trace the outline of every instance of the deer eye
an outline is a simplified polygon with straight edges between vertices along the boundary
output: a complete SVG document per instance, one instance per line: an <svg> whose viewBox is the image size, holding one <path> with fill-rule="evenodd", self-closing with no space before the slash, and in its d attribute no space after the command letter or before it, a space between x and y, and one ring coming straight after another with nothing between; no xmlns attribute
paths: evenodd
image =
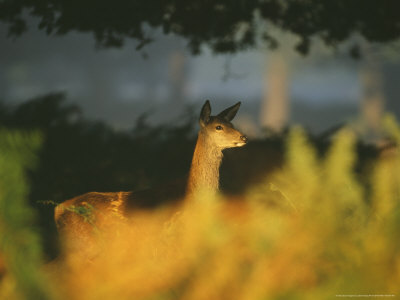
<svg viewBox="0 0 400 300"><path fill-rule="evenodd" d="M216 125L216 130L222 130L224 128L222 126L218 125L217 127Z"/></svg>

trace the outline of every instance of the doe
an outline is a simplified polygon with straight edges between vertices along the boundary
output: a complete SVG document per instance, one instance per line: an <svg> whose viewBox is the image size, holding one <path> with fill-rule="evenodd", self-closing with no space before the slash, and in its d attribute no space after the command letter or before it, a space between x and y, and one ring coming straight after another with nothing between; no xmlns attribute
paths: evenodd
<svg viewBox="0 0 400 300"><path fill-rule="evenodd" d="M231 122L240 107L240 102L224 110L215 116L211 116L211 108L210 103L207 99L201 110L199 122L200 128L193 156L189 175L186 185L182 188L184 201L189 201L196 192L200 191L216 192L219 187L219 169L223 156L222 149L244 146L248 140L246 136L234 128ZM98 221L106 219L110 215L116 215L126 219L132 209L144 203L151 206L152 201L160 196L178 197L179 193L172 188L131 192L118 192L106 193L90 192L65 201L55 207L55 220L59 233L73 239L80 239L83 244L90 235L91 227L99 227Z"/></svg>

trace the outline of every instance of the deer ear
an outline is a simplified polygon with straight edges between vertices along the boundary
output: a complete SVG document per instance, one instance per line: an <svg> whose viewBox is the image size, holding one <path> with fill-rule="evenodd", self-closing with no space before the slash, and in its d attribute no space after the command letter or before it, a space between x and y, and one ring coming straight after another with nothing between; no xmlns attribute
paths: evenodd
<svg viewBox="0 0 400 300"><path fill-rule="evenodd" d="M241 104L241 102L239 102L234 105L224 110L220 113L219 112L218 117L220 117L228 121L231 121L235 116Z"/></svg>
<svg viewBox="0 0 400 300"><path fill-rule="evenodd" d="M209 121L211 112L211 108L209 100L206 100L205 104L203 106L201 111L200 116L199 122L202 127L205 127Z"/></svg>

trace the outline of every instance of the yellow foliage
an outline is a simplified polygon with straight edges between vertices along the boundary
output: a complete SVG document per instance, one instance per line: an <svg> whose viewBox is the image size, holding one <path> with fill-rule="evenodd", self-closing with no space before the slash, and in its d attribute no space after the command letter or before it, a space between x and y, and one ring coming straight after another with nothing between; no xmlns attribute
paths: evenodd
<svg viewBox="0 0 400 300"><path fill-rule="evenodd" d="M289 137L286 164L281 170L268 178L261 184L252 188L238 202L208 194L200 194L188 204L172 215L167 209L133 215L131 221L119 224L103 234L104 241L99 255L90 260L69 255L52 269L56 284L65 299L186 299L190 300L205 299L328 299L340 295L400 295L400 164L398 155L377 161L368 186L360 183L353 171L356 158L355 147L355 137L347 130L341 131L335 138L330 149L324 158L319 158L301 129L295 128ZM395 138L400 138L398 127L388 121Z"/></svg>

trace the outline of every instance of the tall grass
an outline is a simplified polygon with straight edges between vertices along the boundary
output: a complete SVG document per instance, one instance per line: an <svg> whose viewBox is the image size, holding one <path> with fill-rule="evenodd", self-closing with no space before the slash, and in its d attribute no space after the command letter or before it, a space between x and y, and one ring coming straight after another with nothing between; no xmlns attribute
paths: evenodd
<svg viewBox="0 0 400 300"><path fill-rule="evenodd" d="M363 176L369 178L367 182L360 182L361 175L354 173L356 158L356 138L349 130L343 130L333 139L331 147L324 157L320 157L301 128L294 128L288 137L285 163L280 170L269 176L260 184L249 189L237 200L201 193L189 204L172 213L170 208L135 213L129 221L120 220L96 237L98 254L91 258L65 252L62 259L49 268L51 279L29 279L30 285L40 290L43 285L53 285L61 299L141 299L145 300L194 299L332 299L339 295L400 295L400 156L398 152L378 159L371 167L371 173ZM387 117L385 125L392 138L400 144L400 129L393 119ZM20 184L20 178L15 176L13 184ZM31 272L38 272L36 262ZM20 220L19 227L28 225ZM14 249L5 254L13 256Z"/></svg>
<svg viewBox="0 0 400 300"><path fill-rule="evenodd" d="M368 183L361 184L353 170L356 159L355 146L355 136L349 131L343 130L335 137L327 154L321 159L307 140L305 133L299 128L294 128L289 136L286 163L280 171L265 179L264 183L249 189L239 202L204 194L198 195L197 199L182 209L165 223L167 211L134 214L129 224L119 225L103 235L107 241L100 244L100 254L90 262L75 256L68 256L58 273L58 282L65 292L66 298L81 299L284 299L326 299L341 295L400 295L400 189L400 156L396 154L378 160L374 166ZM387 119L386 124L394 139L400 142L400 130L392 119Z"/></svg>

